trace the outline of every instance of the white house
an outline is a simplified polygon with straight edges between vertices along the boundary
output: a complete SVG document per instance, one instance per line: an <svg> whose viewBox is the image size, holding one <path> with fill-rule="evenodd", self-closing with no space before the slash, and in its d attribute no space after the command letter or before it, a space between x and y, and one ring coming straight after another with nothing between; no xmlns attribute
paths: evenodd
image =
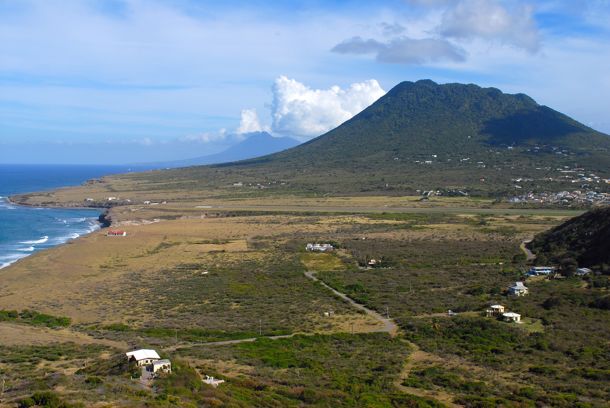
<svg viewBox="0 0 610 408"><path fill-rule="evenodd" d="M319 252L326 252L331 251L334 249L333 245L326 243L322 244L314 243L316 244L310 243L309 242L306 246L306 250L308 251Z"/></svg>
<svg viewBox="0 0 610 408"><path fill-rule="evenodd" d="M505 311L505 307L503 305L495 304L496 305L491 305L486 311L487 318L488 317L490 317L502 315Z"/></svg>
<svg viewBox="0 0 610 408"><path fill-rule="evenodd" d="M381 264L381 260L371 259L367 262L368 267L374 268L375 267L379 266Z"/></svg>
<svg viewBox="0 0 610 408"><path fill-rule="evenodd" d="M507 312L502 314L503 319L507 322L520 323L521 319L521 315L517 313L511 312Z"/></svg>
<svg viewBox="0 0 610 408"><path fill-rule="evenodd" d="M140 349L125 353L127 358L129 362L135 362L139 366L143 366L151 364L156 361L160 360L160 357L156 351L151 349Z"/></svg>
<svg viewBox="0 0 610 408"><path fill-rule="evenodd" d="M550 275L555 272L556 268L555 267L545 266L533 266L529 269L528 274L530 276L539 276L541 275L546 276Z"/></svg>
<svg viewBox="0 0 610 408"><path fill-rule="evenodd" d="M576 276L584 276L588 275L592 273L592 270L588 268L578 268L575 273Z"/></svg>
<svg viewBox="0 0 610 408"><path fill-rule="evenodd" d="M171 373L172 369L170 360L166 359L161 359L163 360L158 360L153 362L152 365L152 372L155 373Z"/></svg>
<svg viewBox="0 0 610 408"><path fill-rule="evenodd" d="M508 289L509 294L516 296L522 296L527 295L529 291L527 287L520 281L516 282L515 283L515 284Z"/></svg>

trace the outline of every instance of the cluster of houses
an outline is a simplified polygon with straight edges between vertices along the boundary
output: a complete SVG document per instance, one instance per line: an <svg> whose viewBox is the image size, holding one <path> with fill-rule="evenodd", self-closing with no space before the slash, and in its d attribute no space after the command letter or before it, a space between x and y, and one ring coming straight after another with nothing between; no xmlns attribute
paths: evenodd
<svg viewBox="0 0 610 408"><path fill-rule="evenodd" d="M486 311L486 316L491 317L502 318L505 322L514 323L521 323L521 315L514 312L510 312L505 310L505 306L498 304L494 304L489 307Z"/></svg>
<svg viewBox="0 0 610 408"><path fill-rule="evenodd" d="M149 349L139 349L125 353L129 362L134 362L138 367L142 367L154 377L164 373L168 374L171 373L171 361L168 359L161 359L159 355L155 350Z"/></svg>
<svg viewBox="0 0 610 408"><path fill-rule="evenodd" d="M306 251L315 252L329 252L334 250L334 246L328 243L321 243L323 244L315 243L307 243L306 246Z"/></svg>
<svg viewBox="0 0 610 408"><path fill-rule="evenodd" d="M526 274L527 277L540 276L552 277L556 277L557 272L557 268L552 266L532 266ZM583 277L591 274L592 270L588 268L583 267L577 268L575 272L575 276Z"/></svg>
<svg viewBox="0 0 610 408"><path fill-rule="evenodd" d="M509 199L509 202L516 203L524 203L547 204L567 206L577 205L582 206L601 205L610 204L610 193L601 192L593 190L584 190L586 191L576 190L571 192L565 191L554 193L547 192L537 193L531 192L513 197ZM522 188L518 185L515 185L515 188Z"/></svg>

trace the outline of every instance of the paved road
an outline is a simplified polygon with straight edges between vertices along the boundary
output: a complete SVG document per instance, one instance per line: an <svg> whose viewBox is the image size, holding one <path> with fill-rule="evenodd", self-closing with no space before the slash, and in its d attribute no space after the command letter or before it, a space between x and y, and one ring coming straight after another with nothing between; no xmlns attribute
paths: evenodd
<svg viewBox="0 0 610 408"><path fill-rule="evenodd" d="M323 286L348 303L353 307L364 312L368 315L379 321L383 324L383 328L381 331L387 332L392 336L396 335L398 331L398 327L393 319L384 316L375 311L370 309L354 300L343 293L340 292L318 279L315 275L316 271L305 271L305 276L314 281L319 283Z"/></svg>

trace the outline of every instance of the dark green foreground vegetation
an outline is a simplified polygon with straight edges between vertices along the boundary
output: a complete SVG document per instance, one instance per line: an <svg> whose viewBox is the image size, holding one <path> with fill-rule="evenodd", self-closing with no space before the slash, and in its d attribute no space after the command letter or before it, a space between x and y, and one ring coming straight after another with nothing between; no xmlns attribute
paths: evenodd
<svg viewBox="0 0 610 408"><path fill-rule="evenodd" d="M529 245L530 249L537 254L537 263L541 265L550 262L557 265L566 264L573 264L578 266L592 268L606 274L610 274L610 207L605 207L592 210L586 213L537 236Z"/></svg>
<svg viewBox="0 0 610 408"><path fill-rule="evenodd" d="M67 317L59 317L28 310L24 310L20 312L15 310L0 310L0 322L13 322L38 326L44 326L52 328L61 327L66 327L70 325L71 319Z"/></svg>

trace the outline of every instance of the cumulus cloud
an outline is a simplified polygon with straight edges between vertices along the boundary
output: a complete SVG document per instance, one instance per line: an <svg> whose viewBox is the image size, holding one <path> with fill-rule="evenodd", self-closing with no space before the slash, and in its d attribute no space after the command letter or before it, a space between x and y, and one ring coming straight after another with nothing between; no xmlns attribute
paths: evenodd
<svg viewBox="0 0 610 408"><path fill-rule="evenodd" d="M240 124L237 130L237 134L241 134L255 132L259 132L263 130L258 117L257 113L255 109L242 109L241 113L241 117Z"/></svg>
<svg viewBox="0 0 610 408"><path fill-rule="evenodd" d="M328 89L313 89L293 79L282 76L276 79L273 88L272 115L272 130L276 133L296 137L303 140L320 135L332 129L357 114L386 93L375 79L352 84L345 90L336 85Z"/></svg>
<svg viewBox="0 0 610 408"><path fill-rule="evenodd" d="M342 54L374 54L378 62L421 65L427 63L443 61L447 61L460 62L465 60L465 51L459 47L444 39L424 38L426 39L414 39L406 37L401 37L395 38L387 42L382 42L372 39L364 39L360 37L353 37L333 47L331 51Z"/></svg>
<svg viewBox="0 0 610 408"><path fill-rule="evenodd" d="M498 41L509 44L534 52L538 50L540 45L539 33L533 18L533 11L531 7L525 6L506 7L497 0L462 0L444 12L439 29L441 36L458 39L467 39L480 38L488 40Z"/></svg>

